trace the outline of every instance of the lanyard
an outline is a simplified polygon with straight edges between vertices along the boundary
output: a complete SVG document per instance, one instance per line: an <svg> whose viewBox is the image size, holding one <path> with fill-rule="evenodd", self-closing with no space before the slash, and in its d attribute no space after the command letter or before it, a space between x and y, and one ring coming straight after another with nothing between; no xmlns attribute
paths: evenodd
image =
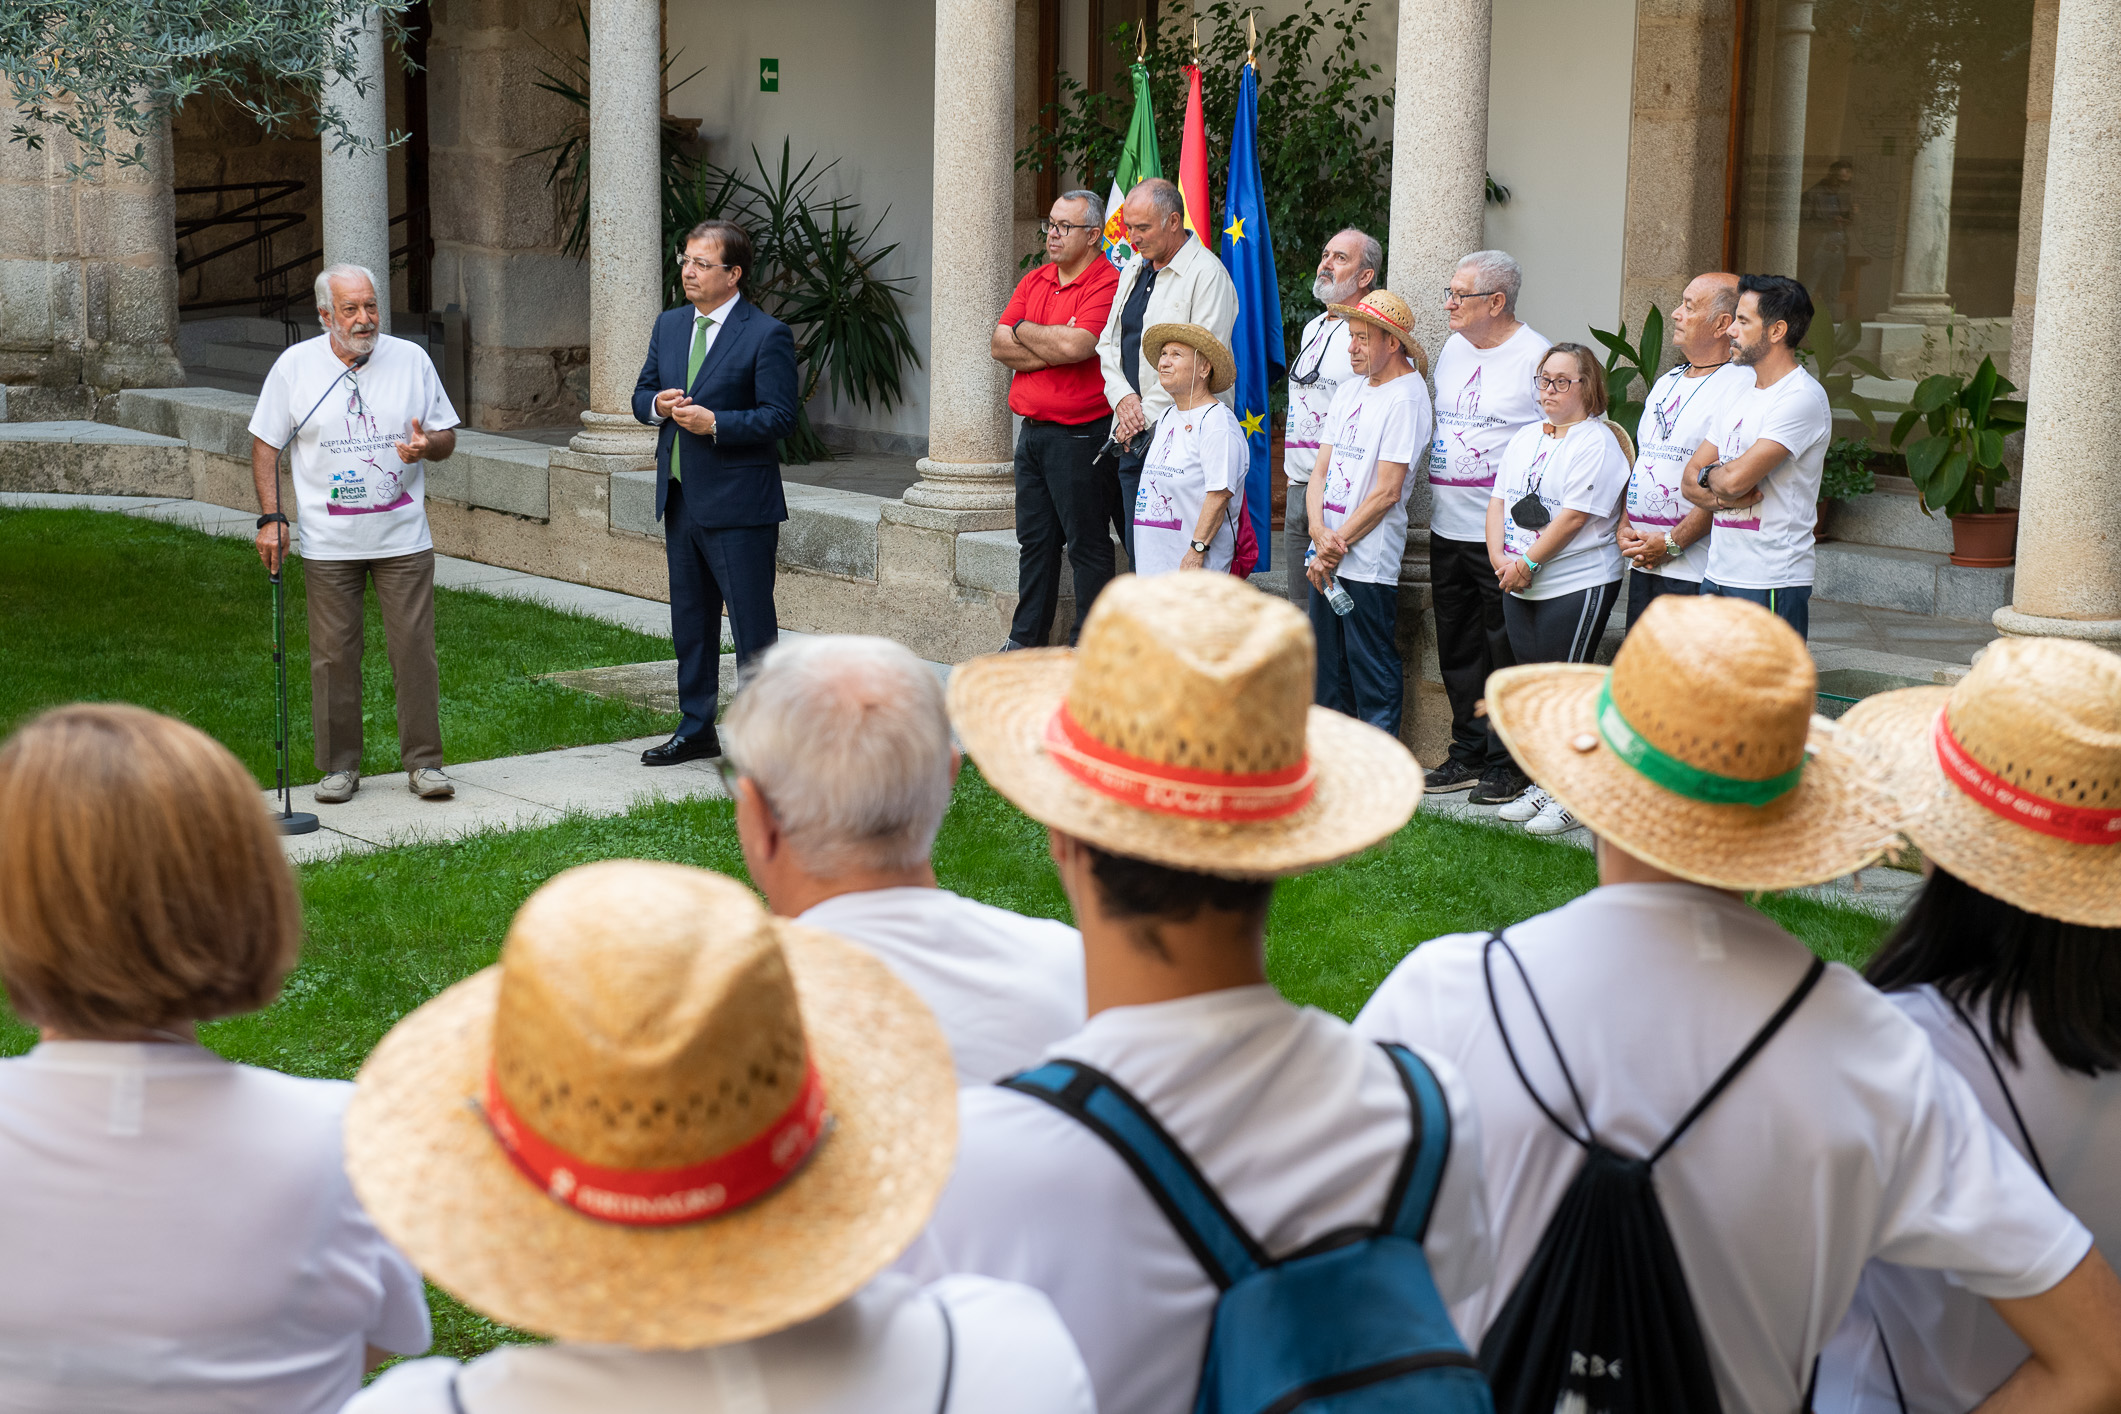
<svg viewBox="0 0 2121 1414"><path fill-rule="evenodd" d="M1701 385L1688 394L1667 425L1661 410L1654 406L1654 390L1652 413L1656 418L1663 438L1669 439L1691 402L1713 378L1713 368L1726 367L1727 363L1713 366L1712 371L1699 380ZM1675 377L1684 380L1686 372L1693 366L1689 364L1680 367L1667 374L1667 378Z"/></svg>
<svg viewBox="0 0 2121 1414"><path fill-rule="evenodd" d="M1292 370L1290 380L1292 386L1307 388L1318 382L1321 376L1323 360L1328 351L1327 341L1336 326L1343 321L1329 317L1320 326L1318 333L1300 350L1297 362L1298 367L1315 346L1319 353L1309 374L1300 374Z"/></svg>

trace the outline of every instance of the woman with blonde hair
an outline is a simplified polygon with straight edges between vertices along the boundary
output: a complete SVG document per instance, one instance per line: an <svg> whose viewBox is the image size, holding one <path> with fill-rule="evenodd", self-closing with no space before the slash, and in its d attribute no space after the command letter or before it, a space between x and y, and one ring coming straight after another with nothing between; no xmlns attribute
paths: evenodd
<svg viewBox="0 0 2121 1414"><path fill-rule="evenodd" d="M1533 381L1544 419L1521 428L1505 448L1489 505L1487 535L1490 560L1504 594L1504 619L1516 663L1591 662L1621 587L1623 567L1614 536L1632 468L1632 448L1619 428L1604 419L1608 403L1602 368L1587 346L1566 342L1553 345L1541 359ZM1536 785L1498 811L1500 818L1525 824L1529 833L1554 836L1578 827L1575 817Z"/></svg>
<svg viewBox="0 0 2121 1414"><path fill-rule="evenodd" d="M362 1212L343 1171L339 1130L352 1086L229 1063L198 1044L195 1024L269 1005L297 958L302 914L294 880L256 782L228 751L192 727L133 706L80 704L45 713L0 745L0 975L15 1011L41 1033L33 1051L0 1063L0 1242L9 1278L0 1285L0 1407L12 1411L254 1411L273 1414L338 1410L381 1357L425 1349L431 1335L421 1279Z"/></svg>

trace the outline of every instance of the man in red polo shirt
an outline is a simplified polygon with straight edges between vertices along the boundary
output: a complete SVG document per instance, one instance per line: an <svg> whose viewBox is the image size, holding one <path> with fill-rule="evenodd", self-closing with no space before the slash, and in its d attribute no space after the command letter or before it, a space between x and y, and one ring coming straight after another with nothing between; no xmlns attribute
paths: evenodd
<svg viewBox="0 0 2121 1414"><path fill-rule="evenodd" d="M1014 371L1008 404L1023 420L1015 450L1016 530L1020 545L1019 600L1005 649L1045 646L1055 615L1063 549L1073 568L1076 626L1116 569L1110 530L1119 493L1116 467L1098 471L1092 461L1108 437L1111 420L1096 345L1109 315L1119 276L1097 247L1104 220L1103 202L1091 191L1077 190L1059 196L1041 227L1049 261L1021 279L990 341L992 357Z"/></svg>

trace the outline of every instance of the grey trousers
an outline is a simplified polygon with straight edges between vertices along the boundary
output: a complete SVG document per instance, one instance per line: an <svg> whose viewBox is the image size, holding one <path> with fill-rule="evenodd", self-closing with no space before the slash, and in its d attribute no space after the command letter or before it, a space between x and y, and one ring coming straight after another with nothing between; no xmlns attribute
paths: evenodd
<svg viewBox="0 0 2121 1414"><path fill-rule="evenodd" d="M1307 610L1311 588L1304 571L1305 556L1310 546L1307 515L1307 499L1308 483L1301 485L1291 483L1287 489L1283 551L1286 561L1288 597L1293 604Z"/></svg>
<svg viewBox="0 0 2121 1414"><path fill-rule="evenodd" d="M443 762L439 717L439 683L433 619L434 553L431 549L411 555L367 561L303 560L310 643L315 768L326 773L359 770L362 757L362 662L364 642L364 586L372 578L382 616L397 702L398 741L403 769L440 768Z"/></svg>

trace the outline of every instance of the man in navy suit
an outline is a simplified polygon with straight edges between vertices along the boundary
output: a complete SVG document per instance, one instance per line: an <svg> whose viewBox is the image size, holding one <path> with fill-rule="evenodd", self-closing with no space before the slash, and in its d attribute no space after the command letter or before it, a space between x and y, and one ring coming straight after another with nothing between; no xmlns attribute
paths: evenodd
<svg viewBox="0 0 2121 1414"><path fill-rule="evenodd" d="M779 524L788 518L775 445L797 425L798 386L791 330L740 296L752 258L751 241L742 227L710 219L687 234L680 266L687 305L660 314L632 402L637 420L660 427L657 460L657 513L665 528L682 721L671 741L643 752L643 765L669 765L721 754L715 727L719 671L720 621L726 603L739 664L745 668L778 638L773 596Z"/></svg>

